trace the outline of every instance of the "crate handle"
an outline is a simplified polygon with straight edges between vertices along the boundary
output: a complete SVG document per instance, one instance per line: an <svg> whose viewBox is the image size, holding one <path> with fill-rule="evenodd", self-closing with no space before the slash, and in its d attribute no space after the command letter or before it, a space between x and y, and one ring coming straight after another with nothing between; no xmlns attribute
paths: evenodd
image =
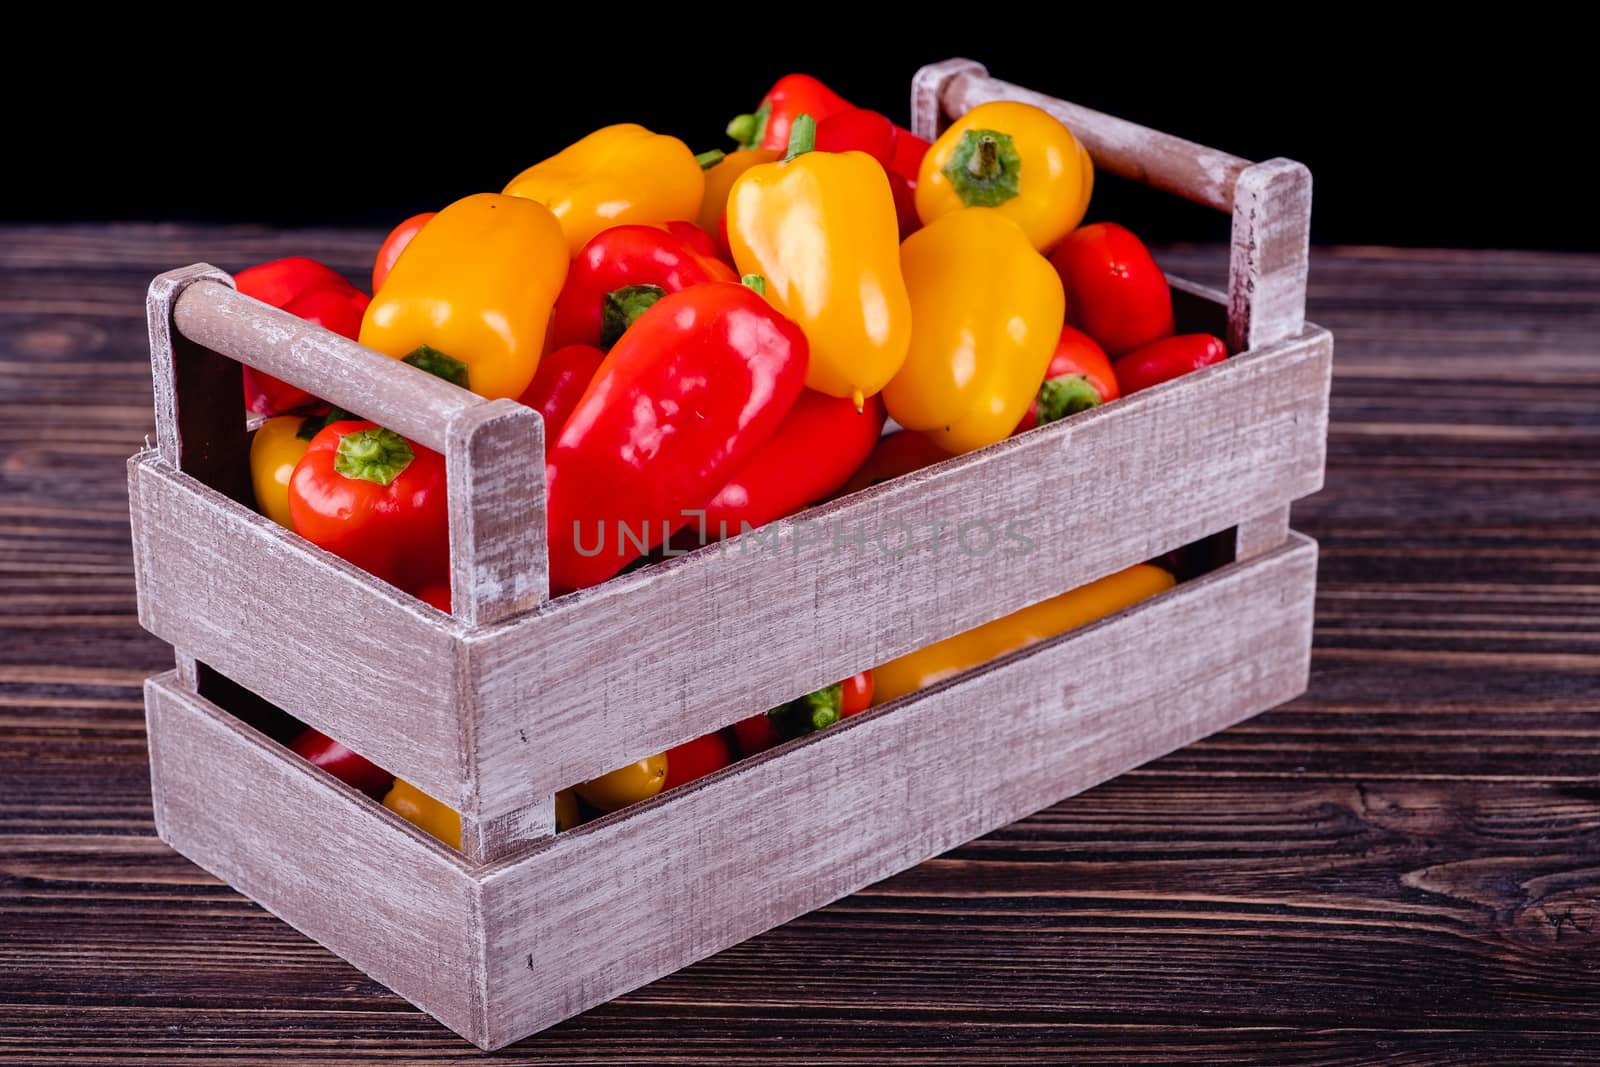
<svg viewBox="0 0 1600 1067"><path fill-rule="evenodd" d="M1233 215L1228 292L1228 344L1234 353L1276 343L1299 334L1304 324L1312 185L1310 171L1300 162L1279 158L1256 163L990 77L982 63L956 58L923 67L912 79L912 131L931 141L947 124L947 117L958 116L983 103L1004 99L1031 104L1052 114L1068 126L1089 151L1097 168Z"/></svg>
<svg viewBox="0 0 1600 1067"><path fill-rule="evenodd" d="M489 400L240 293L227 273L203 263L160 274L151 284L147 300L159 454L165 461L238 500L248 500L247 443L238 363L272 375L445 454L450 491L448 501L453 615L471 626L487 625L536 607L549 597L544 506L542 419L537 412L510 399Z"/></svg>

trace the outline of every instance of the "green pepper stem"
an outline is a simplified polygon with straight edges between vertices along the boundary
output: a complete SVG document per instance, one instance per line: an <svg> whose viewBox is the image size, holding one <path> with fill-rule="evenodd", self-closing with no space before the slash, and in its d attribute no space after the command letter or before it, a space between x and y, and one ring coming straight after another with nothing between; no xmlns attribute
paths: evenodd
<svg viewBox="0 0 1600 1067"><path fill-rule="evenodd" d="M751 150L759 147L763 139L772 108L770 100L765 100L754 114L739 114L727 124L726 132L742 150Z"/></svg>
<svg viewBox="0 0 1600 1067"><path fill-rule="evenodd" d="M788 162L815 149L816 131L816 122L808 113L802 113L794 118L791 124L787 149L783 161Z"/></svg>
<svg viewBox="0 0 1600 1067"><path fill-rule="evenodd" d="M601 347L608 350L644 312L666 295L665 289L659 286L646 284L625 286L606 294L603 300L602 313Z"/></svg>
<svg viewBox="0 0 1600 1067"><path fill-rule="evenodd" d="M760 295L765 296L767 285L765 277L760 274L746 274L741 277L741 283L754 291Z"/></svg>
<svg viewBox="0 0 1600 1067"><path fill-rule="evenodd" d="M1047 424L1099 405L1103 402L1102 396L1084 374L1072 374L1049 379L1042 383L1038 392L1037 419L1039 425Z"/></svg>
<svg viewBox="0 0 1600 1067"><path fill-rule="evenodd" d="M467 365L428 345L423 344L403 358L403 362L465 389L469 387Z"/></svg>
<svg viewBox="0 0 1600 1067"><path fill-rule="evenodd" d="M726 158L726 153L719 149L712 149L695 155L695 159L702 170L707 170L713 167Z"/></svg>
<svg viewBox="0 0 1600 1067"><path fill-rule="evenodd" d="M993 136L984 136L977 142L977 150L967 165L967 169L974 177L984 181L990 181L1000 173L998 146Z"/></svg>
<svg viewBox="0 0 1600 1067"><path fill-rule="evenodd" d="M399 434L382 427L374 427L346 434L340 440L334 459L334 470L342 476L387 487L406 469L415 458L415 454L407 441Z"/></svg>
<svg viewBox="0 0 1600 1067"><path fill-rule="evenodd" d="M965 206L995 207L1020 195L1021 156L1009 135L999 131L984 129L966 130L941 171Z"/></svg>

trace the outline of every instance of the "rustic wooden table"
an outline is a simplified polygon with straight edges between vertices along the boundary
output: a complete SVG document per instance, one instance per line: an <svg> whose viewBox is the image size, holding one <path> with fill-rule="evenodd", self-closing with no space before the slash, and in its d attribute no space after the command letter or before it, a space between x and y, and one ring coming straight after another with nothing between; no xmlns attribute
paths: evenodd
<svg viewBox="0 0 1600 1067"><path fill-rule="evenodd" d="M496 1058L515 1063L957 1063L1568 1064L1600 1062L1600 340L1600 257L1346 249L1314 257L1310 314L1338 337L1326 491L1295 507L1295 524L1323 542L1316 650L1309 695L508 1049ZM152 428L141 293L154 272L202 258L229 269L292 252L318 256L362 278L376 235L165 227L0 229L0 1063L480 1063L481 1055L421 1013L171 852L153 836L139 683L172 658L135 620L123 461ZM1222 251L1171 249L1164 262L1189 277L1218 281Z"/></svg>

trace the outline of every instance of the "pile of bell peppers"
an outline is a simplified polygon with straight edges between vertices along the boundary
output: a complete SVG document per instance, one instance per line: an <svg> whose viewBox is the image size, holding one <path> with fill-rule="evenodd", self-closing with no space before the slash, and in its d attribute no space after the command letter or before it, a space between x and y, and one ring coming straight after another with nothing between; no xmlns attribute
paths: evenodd
<svg viewBox="0 0 1600 1067"><path fill-rule="evenodd" d="M553 596L588 588L653 559L759 527L820 502L1049 424L1227 358L1220 338L1176 332L1171 289L1148 249L1130 230L1109 221L1083 225L1095 179L1089 152L1054 115L1026 103L994 102L970 110L931 143L805 74L788 74L726 128L732 144L697 152L678 138L628 123L604 127L518 172L497 192L478 192L401 221L375 252L369 296L328 266L302 256L254 266L234 276L240 291L489 398L514 398L544 418L546 496L548 563ZM450 611L446 474L441 455L287 384L246 370L245 407L260 418L249 457L257 508L275 522L442 611ZM968 665L1016 643L993 634L953 640L866 673L577 787L557 804L565 821L626 805L925 684L947 662ZM311 730L296 750L407 816L450 835L442 806ZM1069 616L1032 610L1006 633L1040 632Z"/></svg>

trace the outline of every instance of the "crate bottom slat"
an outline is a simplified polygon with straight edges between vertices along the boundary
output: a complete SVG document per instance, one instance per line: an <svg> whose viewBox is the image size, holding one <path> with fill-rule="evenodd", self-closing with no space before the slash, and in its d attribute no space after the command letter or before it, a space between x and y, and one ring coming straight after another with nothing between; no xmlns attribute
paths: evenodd
<svg viewBox="0 0 1600 1067"><path fill-rule="evenodd" d="M1297 534L1280 547L1231 565L1100 621L598 823L561 834L519 857L477 868L182 687L169 672L147 686L158 829L172 846L485 1049L501 1047L1291 698L1305 689L1309 664L1316 544Z"/></svg>

